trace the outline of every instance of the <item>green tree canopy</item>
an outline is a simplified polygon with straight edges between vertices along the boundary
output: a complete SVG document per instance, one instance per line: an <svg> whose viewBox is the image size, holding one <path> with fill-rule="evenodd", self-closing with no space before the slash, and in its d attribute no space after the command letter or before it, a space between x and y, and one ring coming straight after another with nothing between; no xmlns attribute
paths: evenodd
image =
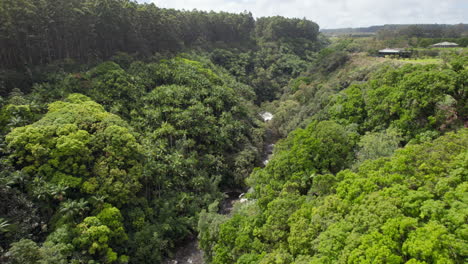
<svg viewBox="0 0 468 264"><path fill-rule="evenodd" d="M118 204L126 204L140 188L139 180L142 168L141 161L141 147L132 131L125 122L118 117L105 111L102 106L79 94L72 94L64 101L60 101L50 104L48 113L40 120L28 126L17 128L8 134L6 138L8 145L12 152L10 159L16 168L22 170L37 179L42 179L51 183L76 189L83 193L105 195L109 200Z"/></svg>

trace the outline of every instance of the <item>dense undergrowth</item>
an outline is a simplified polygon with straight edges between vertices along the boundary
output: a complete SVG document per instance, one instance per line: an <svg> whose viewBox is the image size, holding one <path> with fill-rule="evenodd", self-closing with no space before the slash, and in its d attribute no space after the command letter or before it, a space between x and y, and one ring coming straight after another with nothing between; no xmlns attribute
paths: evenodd
<svg viewBox="0 0 468 264"><path fill-rule="evenodd" d="M160 9L152 4L139 4L125 0L51 1L0 1L0 45L0 82L0 263L161 263L188 239L198 235L208 263L463 263L468 256L466 245L467 215L466 185L467 167L467 64L466 53L448 54L437 64L423 65L371 57L354 51L357 44L346 40L332 43L318 31L318 25L309 20L274 17L254 19L251 13L234 14ZM250 189L248 202L237 205L231 216L217 214L226 191ZM272 159L265 168L261 168L266 134L279 141ZM265 124L258 114L270 110L276 117Z"/></svg>
<svg viewBox="0 0 468 264"><path fill-rule="evenodd" d="M246 188L245 180L254 168L260 166L263 146L264 126L257 103L276 99L290 79L296 77L313 63L311 56L327 44L327 40L318 34L318 25L309 20L278 17L254 19L249 13L235 14L161 9L152 4L137 4L130 1L42 1L36 5L9 1L0 2L0 44L8 48L0 51L0 130L1 160L0 187L0 262L15 263L160 263L185 241L196 235L199 212L215 201L223 201L225 191ZM62 27L41 19L45 16L64 22ZM30 32L25 37L17 32ZM13 20L20 15L24 20ZM84 31L74 31L78 26Z"/></svg>
<svg viewBox="0 0 468 264"><path fill-rule="evenodd" d="M272 159L265 168L255 170L246 181L253 191L248 195L249 201L238 205L230 220L211 211L204 211L199 222L201 244L211 263L464 263L468 254L466 249L467 185L467 132L465 128L467 103L466 85L467 79L466 57L446 65L427 65L371 63L356 69L359 58L352 58L346 67L331 74L322 73L305 76L291 83L282 99L271 104L280 106L271 127L285 134L302 123L307 127L295 129L277 145ZM324 81L316 83L317 77Z"/></svg>
<svg viewBox="0 0 468 264"><path fill-rule="evenodd" d="M264 171L257 171L249 178L256 191L249 202L238 207L231 219L219 222L215 214L205 213L201 219L211 224L209 228L204 222L200 223L202 243L212 263L463 263L467 257L466 240L467 145L467 130L463 129L455 133L450 133L433 141L409 145L389 157L368 160L351 169L346 169L334 174L317 166L309 171L302 169L294 173L288 172L282 177L280 169L285 167L283 156L290 154L279 151ZM332 126L328 123L321 123L322 126ZM343 140L351 140L342 135ZM270 180L265 182L267 174Z"/></svg>
<svg viewBox="0 0 468 264"><path fill-rule="evenodd" d="M2 240L2 248L23 237L39 241L46 238L44 244L36 250L35 259L45 262L79 261L127 262L130 255L132 262L158 262L180 241L195 231L198 210L217 199L222 199L221 189L239 185L259 159L259 149L262 143L262 127L251 104L253 93L251 88L222 73L217 74L202 63L183 58L177 58L153 64L133 63L127 71L113 62L106 62L84 73L64 75L62 80L35 85L33 93L27 96L13 95L8 98L2 112L6 147L2 163L2 205L9 227ZM27 246L25 240L21 240L16 247ZM51 251L57 260L48 258Z"/></svg>

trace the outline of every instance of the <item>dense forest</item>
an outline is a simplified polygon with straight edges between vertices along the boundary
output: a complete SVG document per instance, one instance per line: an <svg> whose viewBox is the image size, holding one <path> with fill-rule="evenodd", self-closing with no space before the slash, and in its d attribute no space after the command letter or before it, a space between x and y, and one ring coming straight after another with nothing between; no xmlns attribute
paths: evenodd
<svg viewBox="0 0 468 264"><path fill-rule="evenodd" d="M172 10L126 0L1 0L0 5L0 263L16 264L113 263L165 263L188 241L197 241L207 263L275 263L280 264L327 263L466 263L468 258L467 237L468 223L468 151L468 54L465 48L443 51L421 50L413 56L434 55L431 63L371 57L377 46L404 40L416 47L430 39L453 38L463 44L465 27L459 25L422 28L427 31L443 32L436 36L406 34L412 27L398 27L390 33L369 39L329 38L319 32L319 25L309 20L277 16L256 18L250 13L234 13ZM222 208L229 193L247 193L228 214ZM264 162L267 146L274 144L274 152L268 163ZM260 113L271 112L275 118L265 122Z"/></svg>
<svg viewBox="0 0 468 264"><path fill-rule="evenodd" d="M204 211L200 218L201 243L211 263L464 263L467 257L465 229L467 204L466 195L468 137L466 129L462 128L467 116L466 95L467 69L457 68L455 61L452 66L439 68L434 65L422 66L406 65L397 69L386 66L375 72L365 82L353 84L327 99L327 105L309 118L306 127L296 129L277 145L272 159L265 168L255 170L246 181L254 189L249 196L249 201L239 206L229 221L214 212ZM287 104L298 106L289 109L296 118L303 102L291 100ZM303 85L301 89L318 91L316 87ZM452 117L454 113L461 114L463 118ZM459 128L457 132L445 133ZM302 95L295 98L302 101Z"/></svg>

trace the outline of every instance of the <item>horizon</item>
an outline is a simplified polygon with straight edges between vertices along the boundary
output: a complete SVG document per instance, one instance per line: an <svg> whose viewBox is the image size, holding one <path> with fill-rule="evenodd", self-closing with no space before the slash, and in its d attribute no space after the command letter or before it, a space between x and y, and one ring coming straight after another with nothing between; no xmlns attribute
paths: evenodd
<svg viewBox="0 0 468 264"><path fill-rule="evenodd" d="M467 16L468 12L468 1L462 0L448 0L444 1L432 0L423 1L419 0L396 0L391 2L387 1L359 0L331 0L327 2L316 0L226 0L219 1L212 0L136 0L140 3L154 3L157 7L184 10L194 10L237 13L246 11L251 12L255 18L269 16L282 16L292 18L304 18L314 21L323 29L355 28L391 24L468 24ZM393 11L388 12L389 8Z"/></svg>
<svg viewBox="0 0 468 264"><path fill-rule="evenodd" d="M362 28L363 29L373 27L395 26L411 26L416 25L416 26L435 25L446 25L450 26L459 25L468 25L468 23L456 23L452 24L440 23L426 23L412 24L400 23L396 23L394 24L378 24L366 26L350 27L329 28L320 28L320 30L331 30L350 29L358 29Z"/></svg>

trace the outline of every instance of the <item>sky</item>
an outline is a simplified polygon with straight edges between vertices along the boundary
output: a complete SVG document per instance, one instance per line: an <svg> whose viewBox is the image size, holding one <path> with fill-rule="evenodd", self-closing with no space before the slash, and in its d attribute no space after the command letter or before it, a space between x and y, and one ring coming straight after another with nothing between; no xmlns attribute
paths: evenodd
<svg viewBox="0 0 468 264"><path fill-rule="evenodd" d="M374 25L393 24L421 24L430 23L447 24L468 23L468 0L136 0L140 2L153 2L160 7L190 10L194 9L210 11L223 11L239 13L248 10L256 17L280 15L286 17L307 18L319 24L321 28L361 27Z"/></svg>

